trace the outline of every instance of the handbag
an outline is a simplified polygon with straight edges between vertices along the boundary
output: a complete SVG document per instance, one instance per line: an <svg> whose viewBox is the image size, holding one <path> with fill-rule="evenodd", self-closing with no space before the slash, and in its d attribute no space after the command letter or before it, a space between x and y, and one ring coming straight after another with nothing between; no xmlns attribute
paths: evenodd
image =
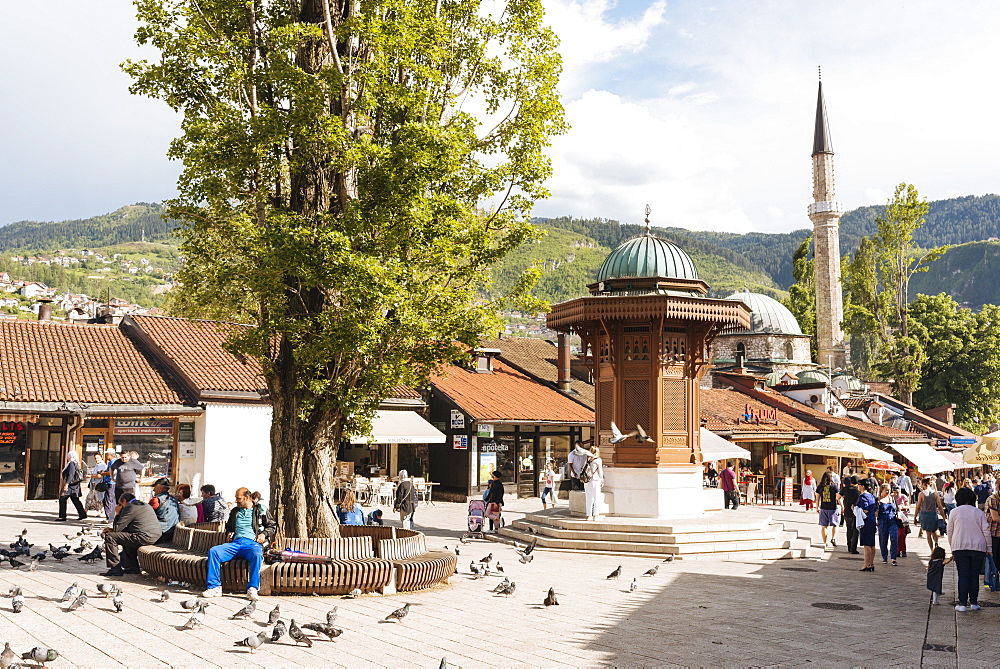
<svg viewBox="0 0 1000 669"><path fill-rule="evenodd" d="M103 505L102 500L99 499L96 490L91 489L87 494L85 502L85 510L90 511L99 511L103 509Z"/></svg>
<svg viewBox="0 0 1000 669"><path fill-rule="evenodd" d="M939 518L937 528L939 534L943 536L947 535L947 524L945 520Z"/></svg>
<svg viewBox="0 0 1000 669"><path fill-rule="evenodd" d="M109 490L110 486L108 483L102 480L95 485L94 488L97 492L105 492Z"/></svg>

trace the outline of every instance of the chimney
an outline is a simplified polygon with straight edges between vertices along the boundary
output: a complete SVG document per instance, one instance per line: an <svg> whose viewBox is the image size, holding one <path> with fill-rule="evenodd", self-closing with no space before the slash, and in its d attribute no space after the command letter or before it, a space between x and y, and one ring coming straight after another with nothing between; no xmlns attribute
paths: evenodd
<svg viewBox="0 0 1000 669"><path fill-rule="evenodd" d="M476 361L475 372L493 374L493 364L494 358L500 355L501 350L497 348L477 348L475 351Z"/></svg>
<svg viewBox="0 0 1000 669"><path fill-rule="evenodd" d="M51 321L52 315L52 306L53 302L51 299L43 298L36 301L39 303L38 317L38 321Z"/></svg>
<svg viewBox="0 0 1000 669"><path fill-rule="evenodd" d="M558 355L557 359L558 375L558 389L563 392L569 392L571 389L571 359L569 341L568 335L559 332L557 341Z"/></svg>
<svg viewBox="0 0 1000 669"><path fill-rule="evenodd" d="M735 355L735 366L733 370L733 373L742 375L747 373L745 366L745 353L742 351L737 351Z"/></svg>

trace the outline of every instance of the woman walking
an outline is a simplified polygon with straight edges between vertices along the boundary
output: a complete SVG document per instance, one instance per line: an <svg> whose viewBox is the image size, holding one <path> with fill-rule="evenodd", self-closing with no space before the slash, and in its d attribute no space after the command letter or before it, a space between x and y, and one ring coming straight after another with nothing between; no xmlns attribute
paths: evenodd
<svg viewBox="0 0 1000 669"><path fill-rule="evenodd" d="M398 477L399 481L394 492L394 498L393 509L399 513L401 525L401 529L413 529L413 521L417 504L416 493L415 486L409 476L406 469L398 471Z"/></svg>
<svg viewBox="0 0 1000 669"><path fill-rule="evenodd" d="M853 510L856 514L856 519L860 545L864 548L864 566L860 571L874 572L875 542L877 524L876 517L876 501L874 495L868 491L869 482L867 479L858 483L860 494Z"/></svg>
<svg viewBox="0 0 1000 669"><path fill-rule="evenodd" d="M955 611L978 610L979 576L982 571L986 556L992 554L992 540L988 522L985 515L976 505L976 495L971 489L961 488L956 492L956 507L948 516L947 531L954 561L958 571L958 603Z"/></svg>
<svg viewBox="0 0 1000 669"><path fill-rule="evenodd" d="M79 521L87 518L86 512L80 500L81 484L86 478L86 473L80 466L78 455L75 450L68 450L66 458L66 463L62 471L62 480L63 486L59 501L59 521L67 521L67 500L71 499L78 513Z"/></svg>
<svg viewBox="0 0 1000 669"><path fill-rule="evenodd" d="M825 548L828 540L834 548L837 544L835 538L837 529L840 523L839 487L833 483L831 472L824 473L817 491L819 503L819 523Z"/></svg>
<svg viewBox="0 0 1000 669"><path fill-rule="evenodd" d="M890 486L891 493L895 499L899 515L897 522L897 534L898 554L900 558L906 558L906 536L910 531L909 503L910 499L909 495L903 490L896 485Z"/></svg>
<svg viewBox="0 0 1000 669"><path fill-rule="evenodd" d="M883 560L883 564L887 564L890 557L893 566L897 566L898 548L898 530L897 521L899 514L897 503L888 484L883 483L880 487L876 508L877 526L881 553Z"/></svg>
<svg viewBox="0 0 1000 669"><path fill-rule="evenodd" d="M598 447L594 445L591 450L591 455L581 473L581 480L584 480L586 511L588 521L595 520L599 514L598 502L601 497L600 493L603 486L603 461L600 456Z"/></svg>
<svg viewBox="0 0 1000 669"><path fill-rule="evenodd" d="M104 496L106 491L99 491L95 488L104 477L107 467L102 453L99 452L94 455L95 463L88 478L88 492L85 503L85 509L88 511L101 511L103 507Z"/></svg>
<svg viewBox="0 0 1000 669"><path fill-rule="evenodd" d="M504 504L504 488L498 471L492 472L484 500L487 505L486 512L486 516L490 521L491 527L491 531L498 535L500 529L503 525L502 512L502 508Z"/></svg>
<svg viewBox="0 0 1000 669"><path fill-rule="evenodd" d="M807 511L812 510L814 503L816 491L816 481L812 474L811 470L807 470L801 486L800 499L800 504L805 506Z"/></svg>
<svg viewBox="0 0 1000 669"><path fill-rule="evenodd" d="M931 478L927 477L922 482L922 490L917 499L917 518L921 529L925 532L928 545L932 551L938 544L938 528L939 518L944 518L944 510L940 495L935 491L934 484Z"/></svg>
<svg viewBox="0 0 1000 669"><path fill-rule="evenodd" d="M957 488L954 481L949 481L945 486L942 498L944 509L944 514L946 519L952 510L957 507L956 500L956 494Z"/></svg>

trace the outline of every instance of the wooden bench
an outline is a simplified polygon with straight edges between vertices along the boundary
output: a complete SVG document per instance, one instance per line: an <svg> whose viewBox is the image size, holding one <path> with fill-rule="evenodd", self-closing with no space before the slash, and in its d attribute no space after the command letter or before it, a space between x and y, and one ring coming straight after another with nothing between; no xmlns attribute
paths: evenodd
<svg viewBox="0 0 1000 669"><path fill-rule="evenodd" d="M415 531L376 526L339 526L340 537L324 539L289 538L275 540L275 546L333 558L328 564L282 562L262 565L259 594L309 594L328 595L345 594L355 589L365 592L377 591L386 594L425 588L442 582L446 583L457 567L457 557L450 552L440 551L427 552L424 534ZM222 523L203 523L186 526L178 524L171 545L144 546L139 549L140 568L150 574L203 587L207 576L207 552L211 547L227 542ZM247 561L232 560L222 564L221 577L223 590L240 592L245 589L249 574Z"/></svg>

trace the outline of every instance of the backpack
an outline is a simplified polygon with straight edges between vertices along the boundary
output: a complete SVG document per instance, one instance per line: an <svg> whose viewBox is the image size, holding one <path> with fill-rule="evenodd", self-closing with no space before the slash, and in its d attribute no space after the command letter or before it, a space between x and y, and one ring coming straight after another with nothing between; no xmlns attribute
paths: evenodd
<svg viewBox="0 0 1000 669"><path fill-rule="evenodd" d="M90 472L86 465L78 463L74 474L72 478L69 482L70 485L79 485L88 477Z"/></svg>
<svg viewBox="0 0 1000 669"><path fill-rule="evenodd" d="M589 482L593 477L592 471L591 467L593 463L593 458L588 458L579 475L579 480L583 483Z"/></svg>

